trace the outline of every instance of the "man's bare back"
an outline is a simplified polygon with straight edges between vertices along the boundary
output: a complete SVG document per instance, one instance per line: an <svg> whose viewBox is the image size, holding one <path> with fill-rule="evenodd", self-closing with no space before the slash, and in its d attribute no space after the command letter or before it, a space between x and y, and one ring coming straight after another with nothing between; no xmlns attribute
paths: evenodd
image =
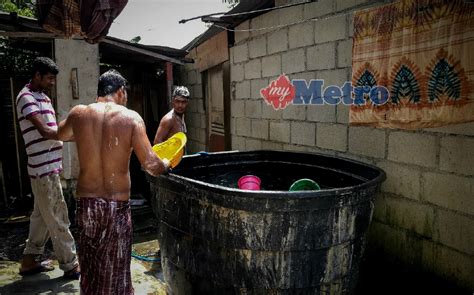
<svg viewBox="0 0 474 295"><path fill-rule="evenodd" d="M166 169L165 165L153 152L145 130L145 126L141 117L135 112L113 102L99 102L84 106L77 106L72 109L65 124L70 127L70 132L66 136L67 128L60 127L64 136L72 138L76 141L80 165L80 173L77 186L77 197L85 197L92 198L97 197L122 201L128 200L130 193L130 184L129 163L132 150L135 152L142 165L150 174L155 175L163 173Z"/></svg>

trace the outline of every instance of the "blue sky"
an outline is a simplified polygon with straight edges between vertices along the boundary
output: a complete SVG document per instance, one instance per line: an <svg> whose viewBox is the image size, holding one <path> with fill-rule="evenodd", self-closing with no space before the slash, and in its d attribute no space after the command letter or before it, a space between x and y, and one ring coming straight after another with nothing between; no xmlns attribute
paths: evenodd
<svg viewBox="0 0 474 295"><path fill-rule="evenodd" d="M189 18L200 15L210 13L228 11L229 9L227 4L223 4L221 0L151 0L129 0L127 5L119 16L116 18L109 31L109 36L120 38L128 41L136 36L141 36L140 44L168 46L176 48L180 48L188 43L195 37L206 30L205 24L199 20L191 21L185 24L179 24L178 20Z"/></svg>

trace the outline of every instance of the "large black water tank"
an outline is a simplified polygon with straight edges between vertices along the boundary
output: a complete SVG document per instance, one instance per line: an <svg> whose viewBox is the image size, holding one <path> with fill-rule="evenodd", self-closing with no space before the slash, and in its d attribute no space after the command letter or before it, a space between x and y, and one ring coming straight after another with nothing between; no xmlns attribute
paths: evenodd
<svg viewBox="0 0 474 295"><path fill-rule="evenodd" d="M173 294L315 294L322 293L341 294L353 292L357 281L359 264L364 249L365 237L372 215L376 190L385 177L384 172L376 167L351 160L317 154L271 151L256 151L252 152L228 152L186 156L172 174L150 179L154 209L160 222L159 238L165 279ZM246 174L258 175L262 180L261 191L244 191L237 188L237 179ZM290 185L300 178L310 178L321 186L321 191L288 192Z"/></svg>

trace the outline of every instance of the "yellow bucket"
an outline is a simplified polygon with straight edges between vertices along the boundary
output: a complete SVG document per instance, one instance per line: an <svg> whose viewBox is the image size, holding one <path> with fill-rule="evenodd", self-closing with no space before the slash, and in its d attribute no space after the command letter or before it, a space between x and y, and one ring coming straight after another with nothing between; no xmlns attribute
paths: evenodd
<svg viewBox="0 0 474 295"><path fill-rule="evenodd" d="M178 132L164 142L154 145L153 148L154 151L160 159L168 159L170 162L172 168L174 168L178 165L181 160L184 153L184 148L186 144L187 140L186 135L182 132Z"/></svg>

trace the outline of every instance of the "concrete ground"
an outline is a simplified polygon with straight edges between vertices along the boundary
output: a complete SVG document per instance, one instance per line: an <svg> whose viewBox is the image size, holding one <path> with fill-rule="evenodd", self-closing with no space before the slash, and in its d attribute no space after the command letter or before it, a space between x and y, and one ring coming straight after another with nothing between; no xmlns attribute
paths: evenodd
<svg viewBox="0 0 474 295"><path fill-rule="evenodd" d="M80 294L78 280L66 280L62 278L63 273L59 268L56 262L54 271L23 277L18 274L19 263L11 261L0 261L0 295L19 294ZM164 281L160 278L160 263L146 262L132 258L131 268L133 285L135 290L135 294L166 294ZM150 253L157 250L158 244L156 240L149 241L133 245L133 250L141 255Z"/></svg>

